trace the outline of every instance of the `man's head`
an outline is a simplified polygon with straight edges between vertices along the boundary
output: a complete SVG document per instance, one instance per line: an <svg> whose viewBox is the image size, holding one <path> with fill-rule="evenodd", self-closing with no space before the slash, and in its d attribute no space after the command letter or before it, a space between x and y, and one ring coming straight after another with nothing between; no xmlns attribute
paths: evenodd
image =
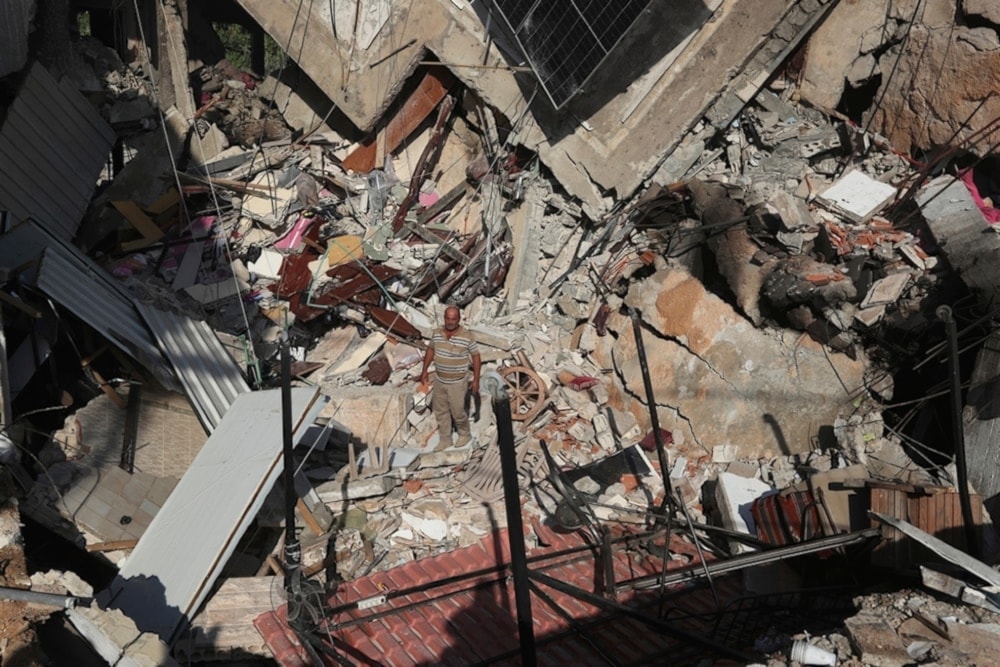
<svg viewBox="0 0 1000 667"><path fill-rule="evenodd" d="M461 315L459 309L455 306L449 306L445 309L444 316L444 327L446 331L455 331L459 326Z"/></svg>

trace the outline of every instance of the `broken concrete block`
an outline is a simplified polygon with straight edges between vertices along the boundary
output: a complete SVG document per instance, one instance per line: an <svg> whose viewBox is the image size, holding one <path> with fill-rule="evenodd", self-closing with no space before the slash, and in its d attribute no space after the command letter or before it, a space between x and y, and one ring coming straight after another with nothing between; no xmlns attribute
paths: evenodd
<svg viewBox="0 0 1000 667"><path fill-rule="evenodd" d="M190 142L190 155L195 165L203 166L220 154L229 146L229 142L224 132L214 124L208 126L203 136L196 131L191 133Z"/></svg>
<svg viewBox="0 0 1000 667"><path fill-rule="evenodd" d="M407 512L402 512L401 517L404 523L422 535L434 541L443 541L449 534L449 527L447 521L440 519L435 519L420 517Z"/></svg>
<svg viewBox="0 0 1000 667"><path fill-rule="evenodd" d="M908 272L902 272L889 275L877 281L872 285L860 306L863 310L875 306L897 303L912 279Z"/></svg>
<svg viewBox="0 0 1000 667"><path fill-rule="evenodd" d="M715 496L724 528L756 536L756 527L750 509L754 500L774 491L769 485L759 480L746 478L728 473L721 473L718 478ZM742 553L751 550L748 546L734 542L733 549L735 553Z"/></svg>
<svg viewBox="0 0 1000 667"><path fill-rule="evenodd" d="M596 481L588 476L586 476L581 478L574 483L575 488L582 493L592 495L600 493L602 486Z"/></svg>
<svg viewBox="0 0 1000 667"><path fill-rule="evenodd" d="M421 469L460 465L468 461L470 454L470 450L468 446L461 448L451 448L436 452L422 453L417 464L417 468Z"/></svg>
<svg viewBox="0 0 1000 667"><path fill-rule="evenodd" d="M66 615L72 625L80 634L108 664L133 665L137 667L178 667L178 663L171 657L169 647L156 636L150 633L141 633L130 618L117 609L101 610L95 604L88 608L79 607L68 609Z"/></svg>
<svg viewBox="0 0 1000 667"><path fill-rule="evenodd" d="M789 232L812 228L816 226L804 200L783 190L777 190L766 204L767 211L777 216L783 228Z"/></svg>
<svg viewBox="0 0 1000 667"><path fill-rule="evenodd" d="M866 222L897 195L896 187L873 179L859 170L855 170L843 176L816 198L816 202L828 209L845 217L855 223L862 224Z"/></svg>
<svg viewBox="0 0 1000 667"><path fill-rule="evenodd" d="M733 463L738 457L738 449L735 445L729 444L718 445L713 448L712 455L712 461L715 463Z"/></svg>
<svg viewBox="0 0 1000 667"><path fill-rule="evenodd" d="M850 640L863 664L875 667L899 667L913 662L907 653L900 637L890 624L882 617L863 612L845 620L845 626Z"/></svg>
<svg viewBox="0 0 1000 667"><path fill-rule="evenodd" d="M575 421L567 430L568 434L580 443L588 443L594 441L595 435L595 430L588 424L581 421Z"/></svg>
<svg viewBox="0 0 1000 667"><path fill-rule="evenodd" d="M320 484L315 489L320 499L325 503L335 503L344 500L377 497L383 496L390 492L396 486L396 482L393 478L385 476L350 481L346 480L334 480Z"/></svg>

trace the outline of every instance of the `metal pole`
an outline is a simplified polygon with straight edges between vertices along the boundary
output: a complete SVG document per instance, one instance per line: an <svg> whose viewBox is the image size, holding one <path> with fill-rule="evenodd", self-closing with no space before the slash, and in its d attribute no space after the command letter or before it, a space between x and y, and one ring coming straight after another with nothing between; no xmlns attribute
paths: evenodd
<svg viewBox="0 0 1000 667"><path fill-rule="evenodd" d="M638 313L633 307L629 311L633 326L633 331L637 349L637 353L640 364L655 443L662 476L668 499L673 497L673 490L669 475L670 471L657 415L655 397L645 353L641 325L641 319Z"/></svg>
<svg viewBox="0 0 1000 667"><path fill-rule="evenodd" d="M284 579L285 589L288 595L289 619L296 619L300 616L297 609L293 612L292 605L298 605L299 601L298 588L301 559L300 547L295 528L295 509L297 499L294 484L294 472L292 414L290 344L287 337L281 342L281 389L283 452L283 469L285 516L285 574Z"/></svg>
<svg viewBox="0 0 1000 667"><path fill-rule="evenodd" d="M91 598L81 598L69 595L65 595L6 587L0 587L0 599L19 601L63 608L68 609L75 607L79 604L86 606L91 603Z"/></svg>
<svg viewBox="0 0 1000 667"><path fill-rule="evenodd" d="M533 667L537 664L536 649L528 577L528 572L521 509L520 493L517 476L516 453L509 399L502 379L488 376L485 384L491 392L493 410L496 417L504 494L515 596L516 611L521 653L521 664L527 667Z"/></svg>
<svg viewBox="0 0 1000 667"><path fill-rule="evenodd" d="M973 518L969 493L962 413L961 379L959 361L959 351L957 329L951 308L945 304L937 308L936 313L945 324L949 345L949 371L951 378L952 424L956 466L958 481L958 490L968 553L974 557L979 558L981 552L975 523Z"/></svg>
<svg viewBox="0 0 1000 667"><path fill-rule="evenodd" d="M129 391L124 432L124 438L120 464L121 468L130 474L134 473L134 464L138 430L138 415L140 408L140 399L143 386L137 382L132 382L129 386Z"/></svg>

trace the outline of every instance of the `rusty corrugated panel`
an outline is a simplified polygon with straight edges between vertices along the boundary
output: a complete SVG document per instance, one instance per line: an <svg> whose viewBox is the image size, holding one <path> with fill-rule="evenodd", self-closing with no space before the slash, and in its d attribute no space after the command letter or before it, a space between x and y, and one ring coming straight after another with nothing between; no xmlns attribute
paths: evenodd
<svg viewBox="0 0 1000 667"><path fill-rule="evenodd" d="M73 247L56 242L45 250L38 273L37 287L57 302L96 330L109 341L150 370L165 387L172 390L180 390L172 371L137 310L132 296L98 265Z"/></svg>
<svg viewBox="0 0 1000 667"><path fill-rule="evenodd" d="M331 289L325 289L322 293L315 296L312 301L317 304L331 306L357 299L362 293L389 279L399 275L399 270L385 265L373 265L367 267L367 271L356 275L342 284Z"/></svg>
<svg viewBox="0 0 1000 667"><path fill-rule="evenodd" d="M368 138L343 160L343 167L360 173L367 173L377 166L380 150L382 155L390 154L422 123L444 98L456 80L446 68L439 67L428 71L419 84L403 105L390 119L384 130Z"/></svg>
<svg viewBox="0 0 1000 667"><path fill-rule="evenodd" d="M209 433L213 432L235 400L237 396L251 390L241 370L208 325L179 314L163 311L149 305L138 304L139 311L154 334L171 363L203 425Z"/></svg>
<svg viewBox="0 0 1000 667"><path fill-rule="evenodd" d="M13 223L31 218L55 235L67 240L73 237L94 191L95 183L116 139L113 131L81 94L66 81L58 82L37 62L31 69L9 110L0 132L0 209L10 211Z"/></svg>
<svg viewBox="0 0 1000 667"><path fill-rule="evenodd" d="M881 484L870 488L872 511L905 521L930 534L960 549L965 549L965 535L959 497L957 490L940 487L912 487L904 485ZM873 565L901 571L913 570L932 555L898 529L873 519L873 525L881 527L884 541L873 550L871 561ZM982 518L982 498L978 495L970 495L974 522L978 525Z"/></svg>
<svg viewBox="0 0 1000 667"><path fill-rule="evenodd" d="M417 339L421 338L421 334L419 330L410 323L400 314L394 311L376 306L369 306L368 311L371 319L387 330L396 335L406 339Z"/></svg>
<svg viewBox="0 0 1000 667"><path fill-rule="evenodd" d="M0 78L24 68L28 53L28 35L32 17L34 13L35 0L4 0L0 5Z"/></svg>

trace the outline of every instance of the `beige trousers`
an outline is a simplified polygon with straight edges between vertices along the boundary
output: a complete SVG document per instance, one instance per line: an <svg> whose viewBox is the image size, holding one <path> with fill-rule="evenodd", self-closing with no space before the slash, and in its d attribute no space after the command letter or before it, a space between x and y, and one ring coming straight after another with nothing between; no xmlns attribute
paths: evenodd
<svg viewBox="0 0 1000 667"><path fill-rule="evenodd" d="M452 442L452 422L460 437L471 435L468 415L465 410L465 400L468 389L468 381L447 384L436 380L433 385L432 408L438 425L441 442Z"/></svg>

